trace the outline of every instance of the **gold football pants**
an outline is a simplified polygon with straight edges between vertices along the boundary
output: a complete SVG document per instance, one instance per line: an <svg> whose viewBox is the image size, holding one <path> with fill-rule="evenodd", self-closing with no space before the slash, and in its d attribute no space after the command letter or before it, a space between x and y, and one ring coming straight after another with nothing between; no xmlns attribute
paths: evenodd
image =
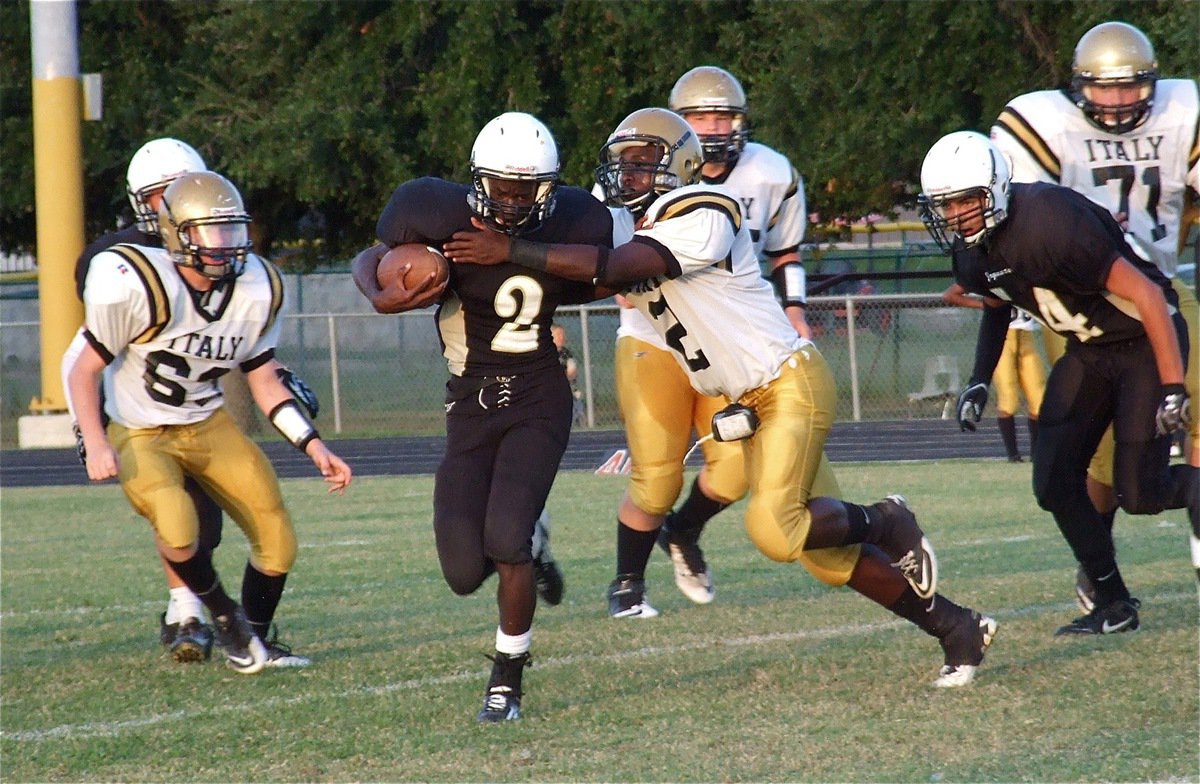
<svg viewBox="0 0 1200 784"><path fill-rule="evenodd" d="M114 422L108 425L108 438L119 456L121 486L135 511L150 521L158 536L168 547L184 549L197 542L199 527L195 505L184 489L184 474L193 476L242 529L251 547L250 561L258 571L286 574L295 561L297 545L291 519L284 506L276 473L261 449L243 434L226 410L220 409L201 423L130 430Z"/></svg>
<svg viewBox="0 0 1200 784"><path fill-rule="evenodd" d="M739 401L755 410L761 425L752 437L742 442L745 453L750 497L744 521L748 534L758 549L770 559L782 562L799 562L819 580L833 586L845 585L861 555L859 545L803 551L812 519L807 505L811 497L840 498L840 490L822 447L834 422L836 406L836 384L826 361L815 347L809 346L795 352L782 366L780 378L743 396Z"/></svg>
<svg viewBox="0 0 1200 784"><path fill-rule="evenodd" d="M1046 381L1046 374L1043 361L1036 347L1034 332L1022 329L1009 329L1001 356L993 375L993 384L996 388L997 398L996 406L998 414L1012 416L1017 413L1020 403L1020 395L1024 394L1028 415L1036 419L1040 407Z"/></svg>
<svg viewBox="0 0 1200 784"><path fill-rule="evenodd" d="M700 438L711 433L711 416L729 404L727 398L702 395L692 388L685 373L671 354L636 338L626 336L618 339L615 360L615 376L619 406L624 423L631 462L630 499L640 510L652 515L665 514L671 510L682 489L685 456L691 443L692 431ZM741 445L710 440L701 444L706 466L705 485L721 502L732 503L745 495L747 485Z"/></svg>
<svg viewBox="0 0 1200 784"><path fill-rule="evenodd" d="M1197 361L1197 355L1200 351L1200 307L1192 288L1175 278L1171 282L1179 297L1180 311L1186 323L1190 348L1185 371L1185 385L1192 402L1192 419L1187 432L1188 440L1185 449L1190 449L1200 438L1200 413L1197 409L1200 399L1200 365ZM1104 434L1088 467L1088 475L1100 483L1111 487L1113 483L1113 457L1115 443L1111 425Z"/></svg>

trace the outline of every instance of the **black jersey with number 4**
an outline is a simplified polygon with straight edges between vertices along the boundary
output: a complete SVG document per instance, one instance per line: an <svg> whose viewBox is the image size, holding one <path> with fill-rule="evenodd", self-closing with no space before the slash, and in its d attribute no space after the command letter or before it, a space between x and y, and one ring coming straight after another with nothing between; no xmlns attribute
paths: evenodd
<svg viewBox="0 0 1200 784"><path fill-rule="evenodd" d="M1070 339L1099 345L1145 336L1145 330L1132 303L1106 291L1105 286L1113 261L1122 256L1162 289L1171 311L1178 310L1178 299L1168 280L1154 264L1139 256L1127 241L1121 228L1107 210L1071 189L1046 183L1012 184L1007 218L981 246L954 251L954 272L957 282L972 293L1004 299L1037 316L1047 326Z"/></svg>
<svg viewBox="0 0 1200 784"><path fill-rule="evenodd" d="M558 354L550 333L551 318L559 305L589 302L596 298L594 287L513 264L483 265L450 263L449 295L439 307L436 319L450 373L459 376L495 376L514 375L550 368L558 369ZM396 189L377 224L378 240L389 246L418 242L440 248L456 231L473 231L466 186L431 177L408 181ZM569 243L611 246L612 225L609 210L587 192L579 188L560 186L556 191L554 210L539 229L521 237L543 243Z"/></svg>

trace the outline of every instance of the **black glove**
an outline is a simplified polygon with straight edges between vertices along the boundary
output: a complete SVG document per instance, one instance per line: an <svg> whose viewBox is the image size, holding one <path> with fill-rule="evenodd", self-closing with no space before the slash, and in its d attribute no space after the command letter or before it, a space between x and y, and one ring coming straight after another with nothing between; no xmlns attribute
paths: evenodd
<svg viewBox="0 0 1200 784"><path fill-rule="evenodd" d="M1156 413L1156 429L1159 436L1165 436L1180 430L1186 429L1191 421L1189 396L1183 384L1167 384L1162 387L1163 396Z"/></svg>
<svg viewBox="0 0 1200 784"><path fill-rule="evenodd" d="M956 409L958 422L961 430L974 432L988 401L988 385L972 381L959 395Z"/></svg>
<svg viewBox="0 0 1200 784"><path fill-rule="evenodd" d="M73 422L72 427L75 439L78 458L81 464L86 468L86 450L83 437L80 429L77 423Z"/></svg>
<svg viewBox="0 0 1200 784"><path fill-rule="evenodd" d="M275 370L279 379L298 402L303 405L313 420L317 417L320 407L318 399L314 391L299 377L287 368L282 366Z"/></svg>

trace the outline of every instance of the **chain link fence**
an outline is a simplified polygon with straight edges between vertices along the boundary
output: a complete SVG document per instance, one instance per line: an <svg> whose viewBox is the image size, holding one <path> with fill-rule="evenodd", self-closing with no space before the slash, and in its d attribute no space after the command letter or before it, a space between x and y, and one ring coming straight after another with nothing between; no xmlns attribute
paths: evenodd
<svg viewBox="0 0 1200 784"><path fill-rule="evenodd" d="M887 420L951 416L951 402L970 374L979 312L944 306L938 294L877 294L811 297L807 314L818 346L835 372L839 390L839 420ZM319 426L327 436L380 436L441 434L443 427L443 393L447 374L434 323L433 310L391 316L366 313L305 313L285 317L277 356L310 383L322 401ZM614 384L613 360L619 308L610 303L560 309L557 317L579 366L578 385L584 401L580 427L606 429L620 427ZM28 413L29 400L39 393L38 324L34 320L0 324L0 374L3 405L0 430L5 448L15 446L16 418ZM253 431L267 433L241 385L227 389L231 410Z"/></svg>

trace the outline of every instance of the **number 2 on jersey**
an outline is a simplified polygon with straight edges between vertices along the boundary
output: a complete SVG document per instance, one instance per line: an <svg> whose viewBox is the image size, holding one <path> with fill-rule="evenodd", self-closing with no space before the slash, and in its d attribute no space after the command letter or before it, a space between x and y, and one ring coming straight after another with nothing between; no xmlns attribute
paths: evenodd
<svg viewBox="0 0 1200 784"><path fill-rule="evenodd" d="M538 345L538 331L534 325L542 304L543 291L536 279L523 275L516 275L504 281L495 294L493 305L496 314L506 320L490 342L493 351L508 353L528 353L536 350Z"/></svg>

